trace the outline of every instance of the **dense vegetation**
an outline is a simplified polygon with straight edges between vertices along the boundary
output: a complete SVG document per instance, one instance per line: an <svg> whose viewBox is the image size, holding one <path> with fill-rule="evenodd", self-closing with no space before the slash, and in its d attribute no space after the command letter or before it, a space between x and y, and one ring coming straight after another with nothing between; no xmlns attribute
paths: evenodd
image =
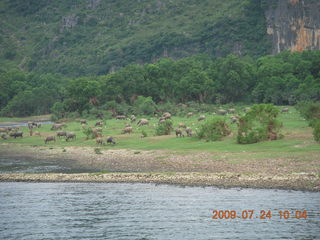
<svg viewBox="0 0 320 240"><path fill-rule="evenodd" d="M9 71L1 71L0 76L0 102L1 116L23 116L53 112L58 118L62 118L73 112L77 115L92 113L97 115L101 113L112 115L133 113L140 115L151 115L156 112L168 111L175 114L175 110L172 106L178 103L187 103L201 111L202 104L251 103L272 103L278 105L292 105L300 101L320 101L320 51L307 51L300 53L291 53L286 51L277 55L261 57L256 60L248 57L242 58L235 55L229 55L223 58L213 59L206 55L196 55L176 61L168 58L160 59L157 63L141 65L132 64L125 67L116 72L100 76L73 78L67 79L60 75L27 73L15 70Z"/></svg>
<svg viewBox="0 0 320 240"><path fill-rule="evenodd" d="M193 0L188 1L180 0L142 0L138 1L126 0L76 0L68 1L54 0L1 0L0 5L0 65L5 69L17 67L22 70L44 73L58 73L72 77L95 75L102 75L133 63L142 64L152 62L162 57L169 57L173 59L178 59L199 53L205 53L211 56L223 57L231 53L235 53L244 56L248 55L258 57L271 53L271 44L267 37L264 10L269 7L266 0L203 0L199 1Z"/></svg>
<svg viewBox="0 0 320 240"><path fill-rule="evenodd" d="M276 140L280 137L279 131L283 124L276 118L279 114L279 109L271 104L256 104L243 116L239 118L237 142L243 144L247 144L254 143L266 140Z"/></svg>
<svg viewBox="0 0 320 240"><path fill-rule="evenodd" d="M320 102L310 102L304 101L306 102L298 102L300 103L296 105L296 107L300 112L300 113L309 123L309 127L310 125L313 129L313 133L314 139L318 142L320 142Z"/></svg>

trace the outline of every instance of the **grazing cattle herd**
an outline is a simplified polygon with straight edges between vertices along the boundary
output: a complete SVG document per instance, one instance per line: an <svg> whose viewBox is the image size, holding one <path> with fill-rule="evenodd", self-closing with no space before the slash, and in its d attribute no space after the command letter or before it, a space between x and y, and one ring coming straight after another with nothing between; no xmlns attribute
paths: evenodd
<svg viewBox="0 0 320 240"><path fill-rule="evenodd" d="M86 119L79 120L82 129L86 129L90 128L92 130L92 134L95 140L96 144L100 145L107 144L117 144L113 136L109 136L103 139L103 128L105 125L105 121L101 120L95 122L94 127L89 127ZM44 140L45 144L52 142L56 142L56 138L60 139L64 138L67 142L76 140L76 134L73 132L69 132L62 129L67 129L67 125L64 123L54 123L49 130L56 131L54 135L44 136ZM23 131L21 131L19 127L0 127L0 137L4 140L10 139L9 137L16 139L17 138L23 138ZM114 119L121 120L128 120L130 123L126 122L123 129L122 128L121 134L132 134L135 128L130 125L135 123L137 119L136 116L132 115L128 117L124 115L117 115ZM193 137L193 131L191 127L182 122L178 122L175 132L176 137ZM217 110L216 115L223 115L231 114L230 119L231 123L234 124L238 123L239 115L236 115L236 110L232 108L227 110L221 109ZM168 112L164 112L158 120L158 125L163 124L167 120L172 118L172 115ZM32 137L33 128L41 128L41 123L33 121L26 123ZM141 118L136 124L138 128L144 126L149 126L149 120L145 118ZM196 119L199 121L205 121L207 116L201 115ZM186 115L187 118L193 117L194 113L189 111ZM281 111L283 113L288 113L290 109L286 108L282 108ZM41 132L37 131L33 133L36 136L41 136ZM246 108L242 111L247 112L251 109L250 108ZM155 123L153 126L156 127Z"/></svg>

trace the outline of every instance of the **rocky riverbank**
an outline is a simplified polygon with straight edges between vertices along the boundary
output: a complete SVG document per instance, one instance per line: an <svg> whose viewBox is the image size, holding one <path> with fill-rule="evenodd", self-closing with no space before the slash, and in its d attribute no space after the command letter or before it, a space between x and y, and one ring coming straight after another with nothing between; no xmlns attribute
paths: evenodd
<svg viewBox="0 0 320 240"><path fill-rule="evenodd" d="M0 157L8 159L32 159L33 163L47 161L54 158L55 164L66 165L72 169L83 169L83 173L30 173L0 172L0 181L61 182L124 182L155 183L206 186L231 187L270 188L315 191L320 191L319 161L317 157L307 163L282 159L259 159L249 158L249 153L245 153L245 160L235 159L233 153L220 153L196 152L182 153L158 150L140 151L121 149L102 149L98 155L92 147L70 147L60 148L36 147L14 144L0 144Z"/></svg>
<svg viewBox="0 0 320 240"><path fill-rule="evenodd" d="M283 176L253 175L249 176L245 175L229 173L199 173L192 172L188 173L92 173L70 174L58 174L54 173L34 174L15 173L9 174L0 174L0 181L5 182L19 181L28 182L115 182L138 183L174 184L192 186L206 186L229 187L256 188L265 188L288 189L295 190L320 191L320 179L316 175L308 174L282 175Z"/></svg>

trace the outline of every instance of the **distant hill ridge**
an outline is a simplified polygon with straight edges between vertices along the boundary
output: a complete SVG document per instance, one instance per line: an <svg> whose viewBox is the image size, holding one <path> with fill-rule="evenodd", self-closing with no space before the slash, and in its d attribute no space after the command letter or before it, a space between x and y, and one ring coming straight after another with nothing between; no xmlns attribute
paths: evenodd
<svg viewBox="0 0 320 240"><path fill-rule="evenodd" d="M288 49L296 50L311 49L320 49L320 23L319 19L320 1L312 0L227 0L136 0L67 0L0 0L0 63L2 69L18 68L24 71L32 71L44 73L59 73L73 77L87 75L102 75L132 63L140 63L153 62L160 58L167 57L178 59L198 53L203 53L216 57L225 56L230 53L258 57Z"/></svg>

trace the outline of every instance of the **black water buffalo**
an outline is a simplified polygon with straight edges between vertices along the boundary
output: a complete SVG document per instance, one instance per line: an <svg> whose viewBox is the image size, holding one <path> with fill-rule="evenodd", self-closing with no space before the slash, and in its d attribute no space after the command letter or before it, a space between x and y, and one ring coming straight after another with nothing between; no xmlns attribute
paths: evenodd
<svg viewBox="0 0 320 240"><path fill-rule="evenodd" d="M11 134L10 132L10 137L14 137L16 140L17 137L21 137L22 139L23 135L23 132L12 132Z"/></svg>
<svg viewBox="0 0 320 240"><path fill-rule="evenodd" d="M189 127L187 127L185 131L186 131L188 137L192 137L192 129Z"/></svg>
<svg viewBox="0 0 320 240"><path fill-rule="evenodd" d="M115 142L113 137L111 136L107 137L107 138L106 142L107 140L107 144L116 144L116 142Z"/></svg>
<svg viewBox="0 0 320 240"><path fill-rule="evenodd" d="M180 136L178 137L184 137L184 136L181 129L177 128L175 131L176 135L176 137Z"/></svg>
<svg viewBox="0 0 320 240"><path fill-rule="evenodd" d="M55 136L47 136L44 141L45 141L45 144L47 144L47 142L54 141L55 143L56 139Z"/></svg>
<svg viewBox="0 0 320 240"><path fill-rule="evenodd" d="M66 136L66 141L71 140L69 139L73 140L76 139L76 134L69 132L71 133L67 133Z"/></svg>
<svg viewBox="0 0 320 240"><path fill-rule="evenodd" d="M59 131L58 130L57 135L59 138L62 137L66 137L66 134L68 134L64 131Z"/></svg>

